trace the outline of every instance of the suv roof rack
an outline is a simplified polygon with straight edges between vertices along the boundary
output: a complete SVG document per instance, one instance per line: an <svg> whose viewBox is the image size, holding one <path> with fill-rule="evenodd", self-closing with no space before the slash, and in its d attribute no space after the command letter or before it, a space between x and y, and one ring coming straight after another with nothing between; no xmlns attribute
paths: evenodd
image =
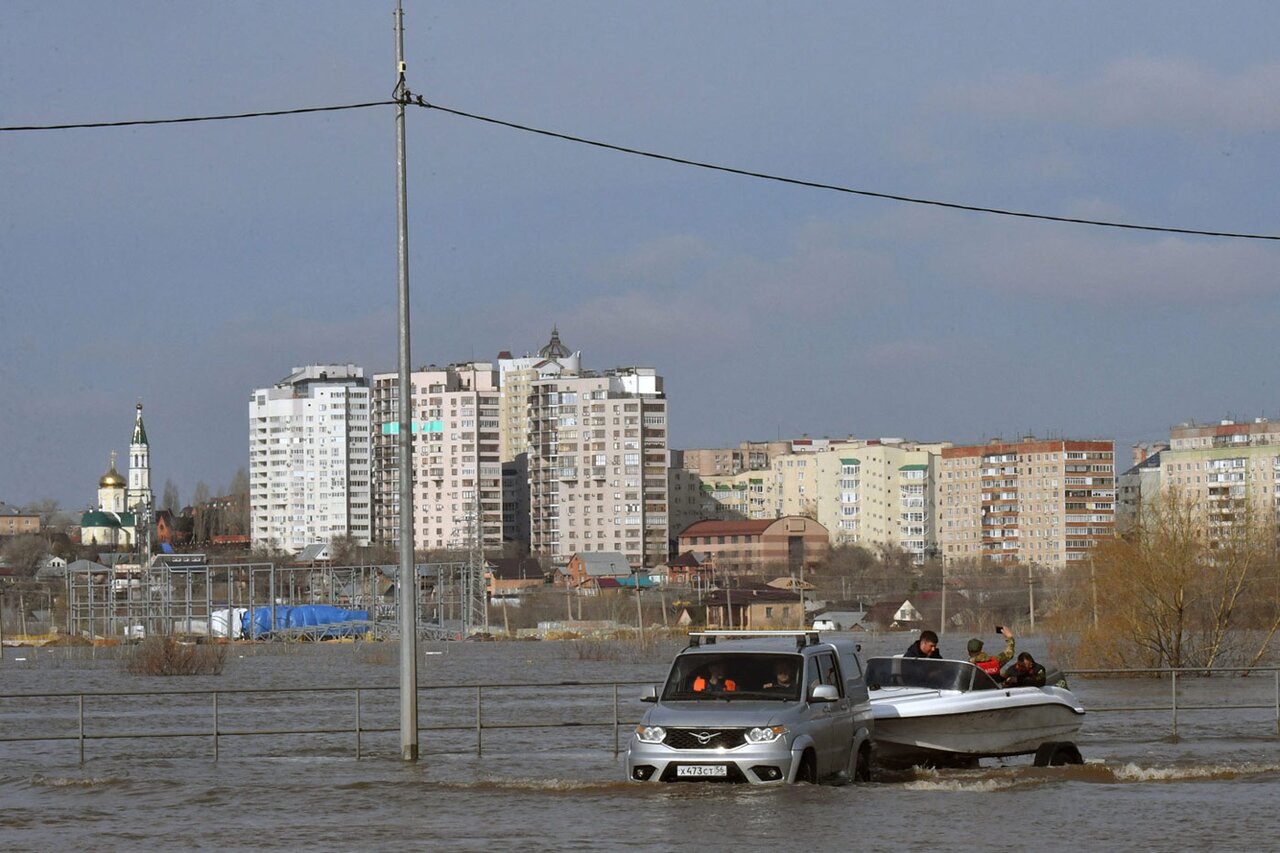
<svg viewBox="0 0 1280 853"><path fill-rule="evenodd" d="M811 630L708 630L704 631L690 632L689 637L691 647L697 647L703 644L708 645L714 645L719 638L730 639L736 639L756 637L790 637L795 638L798 650L810 645L815 645L820 642L820 632Z"/></svg>

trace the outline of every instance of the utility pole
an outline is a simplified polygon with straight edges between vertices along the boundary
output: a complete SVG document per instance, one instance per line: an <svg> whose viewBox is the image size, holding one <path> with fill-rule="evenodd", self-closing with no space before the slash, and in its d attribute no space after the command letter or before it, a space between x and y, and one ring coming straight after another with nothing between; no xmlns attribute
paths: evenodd
<svg viewBox="0 0 1280 853"><path fill-rule="evenodd" d="M410 375L410 336L407 215L407 178L405 132L405 105L409 97L405 76L403 12L401 0L397 0L396 19L397 83L395 91L397 151L398 253L398 351L399 547L400 557L397 581L400 640L400 725L402 760L418 761L418 747L416 630L417 626L417 583L414 549L413 486L413 446Z"/></svg>
<svg viewBox="0 0 1280 853"><path fill-rule="evenodd" d="M1029 625L1030 631L1034 632L1035 628L1035 613L1034 590L1034 580L1032 576L1032 564L1028 562L1028 583L1029 605Z"/></svg>

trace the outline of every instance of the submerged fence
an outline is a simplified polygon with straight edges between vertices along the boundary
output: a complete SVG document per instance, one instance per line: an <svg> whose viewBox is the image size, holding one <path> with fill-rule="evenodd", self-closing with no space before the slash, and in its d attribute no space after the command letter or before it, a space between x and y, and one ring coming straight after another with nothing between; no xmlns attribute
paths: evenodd
<svg viewBox="0 0 1280 853"><path fill-rule="evenodd" d="M310 750L366 757L368 737L398 733L398 687L391 685L364 686L194 689L166 691L73 691L30 693L0 693L0 744L30 742L75 742L83 764L89 742L186 739L208 743L201 751L218 761L226 739L269 737L284 739L312 736ZM419 728L425 740L442 739L444 748L424 751L485 753L486 736L516 733L520 735L507 749L543 751L559 749L611 750L616 757L621 750L623 733L640 717L639 687L653 680L538 683L478 683L419 687L419 706L435 718ZM1204 669L1121 669L1072 671L1072 676L1132 676L1157 674L1170 676L1169 703L1087 708L1089 714L1168 713L1172 737L1179 737L1179 715L1187 712L1273 710L1276 734L1280 736L1280 666L1220 670L1214 673L1269 673L1274 684L1274 703L1187 703L1179 697L1179 676L1204 675ZM582 733L594 731L604 736L584 739Z"/></svg>

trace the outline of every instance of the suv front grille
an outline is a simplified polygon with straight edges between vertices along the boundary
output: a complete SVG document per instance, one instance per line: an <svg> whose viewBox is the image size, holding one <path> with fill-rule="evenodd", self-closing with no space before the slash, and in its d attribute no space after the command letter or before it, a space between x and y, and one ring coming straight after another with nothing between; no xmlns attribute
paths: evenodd
<svg viewBox="0 0 1280 853"><path fill-rule="evenodd" d="M745 729L737 728L703 728L698 729L668 729L663 743L671 748L689 750L732 748L742 745L745 741Z"/></svg>

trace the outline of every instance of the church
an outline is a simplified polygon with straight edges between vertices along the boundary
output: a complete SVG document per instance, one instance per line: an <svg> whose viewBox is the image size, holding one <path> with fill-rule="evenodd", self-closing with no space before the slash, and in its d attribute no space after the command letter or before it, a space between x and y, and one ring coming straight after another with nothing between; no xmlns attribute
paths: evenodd
<svg viewBox="0 0 1280 853"><path fill-rule="evenodd" d="M129 452L128 479L117 471L115 450L111 451L111 468L99 480L97 509L87 511L81 516L81 543L116 548L132 548L135 542L137 522L139 514L149 522L153 502L150 480L149 445L143 421L143 407L140 401L136 406L135 424Z"/></svg>

